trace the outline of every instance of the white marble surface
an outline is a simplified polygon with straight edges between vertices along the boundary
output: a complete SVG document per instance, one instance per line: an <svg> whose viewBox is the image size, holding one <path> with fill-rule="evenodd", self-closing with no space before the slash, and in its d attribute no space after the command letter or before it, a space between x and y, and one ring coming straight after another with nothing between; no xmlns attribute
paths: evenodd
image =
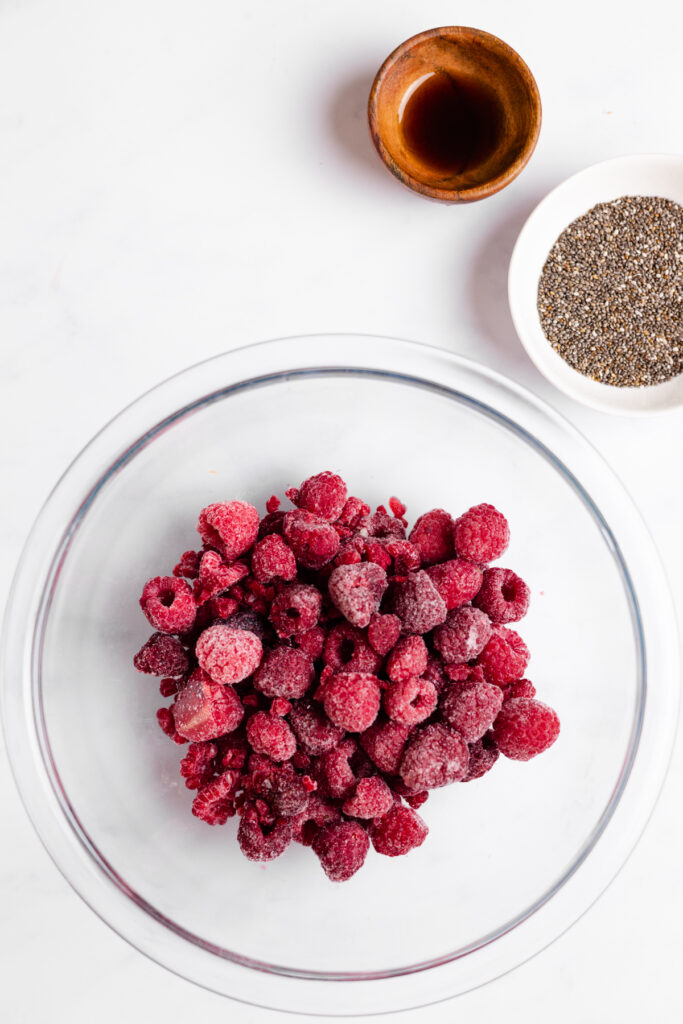
<svg viewBox="0 0 683 1024"><path fill-rule="evenodd" d="M550 187L589 162L632 151L680 151L683 13L670 2L550 5L534 0L447 3L442 0L255 0L239 5L221 0L120 0L115 5L78 0L0 0L0 480L0 597L4 595L29 524L56 477L93 432L139 392L189 363L252 339L318 331L356 331L411 337L464 353L506 372L559 407L606 455L637 501L668 564L675 590L683 573L681 526L683 413L646 421L608 418L563 400L535 372L515 338L505 296L507 262L516 233L530 210ZM536 74L544 104L544 129L533 161L514 186L484 203L453 210L423 201L395 183L377 162L366 135L364 105L373 72L392 46L420 29L456 21L495 31L519 50ZM662 796L640 845L605 896L573 929L537 958L506 977L459 1000L400 1019L440 1022L462 1017L600 1023L681 1020L683 758L680 743ZM171 1024L211 1016L246 1024L277 1019L277 1015L232 1004L170 975L128 947L84 906L53 867L24 815L3 754L0 766L0 975L0 1017L11 1024L48 1020L73 1023L163 1020Z"/></svg>

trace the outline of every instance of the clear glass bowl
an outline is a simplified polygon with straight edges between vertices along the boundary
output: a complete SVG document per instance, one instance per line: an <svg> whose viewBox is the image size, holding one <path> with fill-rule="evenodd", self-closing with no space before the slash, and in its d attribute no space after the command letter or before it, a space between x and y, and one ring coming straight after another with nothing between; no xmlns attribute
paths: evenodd
<svg viewBox="0 0 683 1024"><path fill-rule="evenodd" d="M334 1015L398 1010L444 999L491 980L546 946L585 911L622 865L648 818L665 774L675 730L678 686L676 626L663 574L648 534L626 493L600 457L562 418L523 389L478 365L428 347L373 337L323 336L284 340L237 350L185 371L142 397L107 426L73 463L47 502L27 543L8 608L4 649L4 714L10 757L26 807L49 853L75 889L108 924L144 953L194 982L241 1000L285 1010ZM194 526L200 506L235 495L256 503L325 467L341 472L354 492L377 504L398 493L414 516L435 505L459 511L479 501L493 501L510 519L513 541L504 560L527 578L535 598L521 630L533 651L529 675L562 718L562 735L550 752L526 765L502 760L484 780L435 792L423 811L431 832L422 848L396 861L370 854L363 870L343 886L327 882L310 851L296 846L267 867L245 861L234 840L235 824L211 829L190 815L191 798L177 772L181 751L161 734L153 714L161 702L155 680L135 674L130 659L149 632L136 604L145 579L173 566L177 553L196 544Z"/></svg>

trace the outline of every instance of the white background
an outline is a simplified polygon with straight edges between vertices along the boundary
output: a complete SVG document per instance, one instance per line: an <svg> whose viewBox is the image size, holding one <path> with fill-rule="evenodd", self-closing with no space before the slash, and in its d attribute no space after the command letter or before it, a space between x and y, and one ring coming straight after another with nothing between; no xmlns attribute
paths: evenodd
<svg viewBox="0 0 683 1024"><path fill-rule="evenodd" d="M4 595L30 523L59 473L91 435L126 403L170 373L232 346L269 337L321 331L367 332L414 338L474 357L513 377L560 408L602 451L633 494L655 536L676 593L683 575L681 527L683 413L646 421L604 417L564 400L534 371L515 337L505 297L507 263L516 234L538 200L565 176L595 161L626 153L682 149L681 5L653 0L644 5L589 2L390 0L120 0L108 4L85 0L0 0L0 600ZM368 141L364 108L373 73L393 46L421 29L456 22L491 30L519 50L538 79L545 119L538 149L520 179L499 195L470 207L444 208L407 192L384 171ZM433 1022L465 1019L604 1023L681 1020L683 758L680 743L662 796L640 845L606 895L566 936L514 973L455 1002L397 1018ZM285 1019L205 993L143 958L106 928L69 889L32 833L0 750L0 1017L9 1024L48 1020L78 1024L219 1018L243 1024Z"/></svg>

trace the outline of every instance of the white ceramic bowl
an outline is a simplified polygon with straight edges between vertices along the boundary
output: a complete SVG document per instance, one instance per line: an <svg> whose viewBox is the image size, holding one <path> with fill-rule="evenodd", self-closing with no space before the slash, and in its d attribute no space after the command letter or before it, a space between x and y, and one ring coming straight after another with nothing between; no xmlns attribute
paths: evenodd
<svg viewBox="0 0 683 1024"><path fill-rule="evenodd" d="M552 245L567 226L598 203L610 201L625 195L651 195L666 198L683 205L683 155L665 154L623 156L594 165L572 176L549 193L534 210L521 231L511 258L508 280L509 299L512 316L519 338L536 366L556 387L576 400L601 411L625 415L652 414L683 405L683 374L660 385L642 388L618 388L593 381L572 368L554 351L543 331L537 309L537 288L542 269Z"/></svg>

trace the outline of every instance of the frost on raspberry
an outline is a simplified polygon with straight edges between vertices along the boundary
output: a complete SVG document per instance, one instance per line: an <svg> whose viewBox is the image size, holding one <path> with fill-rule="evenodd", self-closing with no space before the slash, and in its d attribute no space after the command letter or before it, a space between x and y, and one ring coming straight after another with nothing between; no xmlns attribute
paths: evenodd
<svg viewBox="0 0 683 1024"><path fill-rule="evenodd" d="M174 576L152 578L146 583L140 599L140 605L151 626L160 632L171 634L188 632L194 623L197 611L192 589L186 581Z"/></svg>
<svg viewBox="0 0 683 1024"><path fill-rule="evenodd" d="M259 711L248 720L246 729L247 733L247 738L253 750L267 757L276 762L282 762L291 758L296 751L297 745L294 734L284 718L270 712Z"/></svg>
<svg viewBox="0 0 683 1024"><path fill-rule="evenodd" d="M479 591L483 580L483 574L478 565L466 559L458 558L435 565L429 566L426 571L443 600L448 611L464 605L473 600Z"/></svg>
<svg viewBox="0 0 683 1024"><path fill-rule="evenodd" d="M441 696L439 705L442 717L449 726L459 732L468 743L472 743L481 738L491 727L502 706L503 696L501 689L493 684L482 682L462 685L456 684L449 686Z"/></svg>
<svg viewBox="0 0 683 1024"><path fill-rule="evenodd" d="M349 622L343 621L332 627L325 640L323 651L323 662L335 671L351 671L364 672L373 674L378 670L381 664L381 659L369 644L363 631L353 626Z"/></svg>
<svg viewBox="0 0 683 1024"><path fill-rule="evenodd" d="M246 630L235 629L225 625L214 625L205 630L198 639L195 650L199 664L216 683L231 684L240 682L252 674L260 664L263 652L262 643L256 635Z"/></svg>
<svg viewBox="0 0 683 1024"><path fill-rule="evenodd" d="M134 667L140 672L156 676L162 676L177 677L185 673L189 667L189 659L184 646L176 637L160 633L154 633L133 658Z"/></svg>
<svg viewBox="0 0 683 1024"><path fill-rule="evenodd" d="M328 580L328 589L330 597L337 608L352 625L363 628L368 626L372 617L378 610L383 595L387 587L387 577L384 568L371 562L357 564L341 565L334 569Z"/></svg>
<svg viewBox="0 0 683 1024"><path fill-rule="evenodd" d="M284 818L277 818L271 826L260 821L256 809L252 806L245 805L238 829L237 838L242 852L249 860L262 863L270 861L280 856L290 844L293 832L291 820Z"/></svg>
<svg viewBox="0 0 683 1024"><path fill-rule="evenodd" d="M396 615L388 614L378 614L372 616L367 633L368 642L375 652L382 657L388 654L396 644L401 632L401 621Z"/></svg>
<svg viewBox="0 0 683 1024"><path fill-rule="evenodd" d="M453 537L454 522L450 514L442 509L434 509L419 517L409 535L409 540L420 552L422 564L426 566L442 562L452 557L454 552Z"/></svg>
<svg viewBox="0 0 683 1024"><path fill-rule="evenodd" d="M385 781L379 776L374 776L360 779L357 783L353 795L347 798L344 803L342 809L347 816L363 819L371 819L380 818L387 813L393 804L393 798L391 790Z"/></svg>
<svg viewBox="0 0 683 1024"><path fill-rule="evenodd" d="M479 656L477 663L483 671L486 681L502 686L518 680L523 676L529 661L529 651L521 637L514 631L503 626L494 626L490 639Z"/></svg>
<svg viewBox="0 0 683 1024"><path fill-rule="evenodd" d="M492 630L491 622L483 611L469 606L465 606L449 612L446 622L434 631L433 642L446 664L457 664L473 660L481 653L489 640Z"/></svg>
<svg viewBox="0 0 683 1024"><path fill-rule="evenodd" d="M338 823L326 826L318 833L313 841L312 848L317 855L328 878L335 882L347 881L363 866L369 847L369 840L366 832L358 822L342 821Z"/></svg>
<svg viewBox="0 0 683 1024"><path fill-rule="evenodd" d="M300 698L304 696L313 682L314 674L312 662L301 650L279 645L266 654L254 678L254 687L260 692L269 697L281 697L289 699Z"/></svg>
<svg viewBox="0 0 683 1024"><path fill-rule="evenodd" d="M312 756L318 756L335 747L341 741L345 731L330 721L320 705L309 699L292 702L292 709L288 717L291 726L303 751Z"/></svg>
<svg viewBox="0 0 683 1024"><path fill-rule="evenodd" d="M548 749L556 740L560 731L560 721L555 711L543 703L532 698L515 698L505 702L494 724L493 737L501 753L510 759L527 761Z"/></svg>
<svg viewBox="0 0 683 1024"><path fill-rule="evenodd" d="M395 683L404 682L413 677L421 676L427 667L428 651L425 643L420 635L411 635L400 640L393 649L387 661L386 670L390 680Z"/></svg>
<svg viewBox="0 0 683 1024"><path fill-rule="evenodd" d="M329 471L325 471L317 474L304 481L299 489L297 501L298 506L326 521L333 522L340 516L347 500L347 490L346 485L340 476Z"/></svg>
<svg viewBox="0 0 683 1024"><path fill-rule="evenodd" d="M436 708L438 699L437 692L433 684L427 678L411 677L391 684L384 692L383 703L387 715L394 721L410 726L416 725L429 718Z"/></svg>
<svg viewBox="0 0 683 1024"><path fill-rule="evenodd" d="M401 759L400 774L408 789L421 790L443 787L463 778L467 771L469 756L468 747L462 736L442 723L433 723L422 727L413 734Z"/></svg>
<svg viewBox="0 0 683 1024"><path fill-rule="evenodd" d="M246 552L256 541L259 529L259 518L257 510L251 504L241 501L213 503L200 512L197 528L203 542L216 549L230 562Z"/></svg>
<svg viewBox="0 0 683 1024"><path fill-rule="evenodd" d="M387 775L394 775L398 773L401 760L411 730L409 726L386 719L375 723L361 735L359 739L360 745L380 771Z"/></svg>
<svg viewBox="0 0 683 1024"><path fill-rule="evenodd" d="M320 569L333 559L339 548L339 536L331 524L302 509L298 509L285 514L283 521L283 536L294 554L296 560L301 566L311 569Z"/></svg>
<svg viewBox="0 0 683 1024"><path fill-rule="evenodd" d="M494 506L484 503L471 508L456 520L453 534L456 553L461 557L470 559L480 565L496 559L502 555L508 546L510 538L509 527L505 518Z"/></svg>
<svg viewBox="0 0 683 1024"><path fill-rule="evenodd" d="M493 623L506 623L520 620L526 614L530 599L530 591L528 585L516 574L511 570L503 568L495 568L484 571L482 586L473 602L486 613Z"/></svg>
<svg viewBox="0 0 683 1024"><path fill-rule="evenodd" d="M322 608L322 596L315 586L298 583L293 583L283 588L275 597L270 608L270 617L278 636L284 639L299 633L308 631L317 624Z"/></svg>
<svg viewBox="0 0 683 1024"><path fill-rule="evenodd" d="M374 822L370 830L370 835L373 847L380 854L391 857L401 856L422 845L428 834L427 825L416 811L408 807L397 805L391 809L378 821Z"/></svg>
<svg viewBox="0 0 683 1024"><path fill-rule="evenodd" d="M369 728L376 718L380 707L381 691L378 678L371 674L356 672L335 673L324 685L323 703L326 714L331 721L342 729L352 733L361 732Z"/></svg>
<svg viewBox="0 0 683 1024"><path fill-rule="evenodd" d="M251 564L252 572L256 580L263 583L267 583L277 579L285 581L290 581L296 578L297 572L296 560L294 554L282 537L277 534L269 534L256 544L252 553Z"/></svg>
<svg viewBox="0 0 683 1024"><path fill-rule="evenodd" d="M173 705L173 715L178 733L186 739L197 742L210 740L233 731L240 723L244 714L243 706L236 692L230 686L223 686L215 682L201 669L197 669L192 674L186 685L177 696Z"/></svg>
<svg viewBox="0 0 683 1024"><path fill-rule="evenodd" d="M480 739L469 745L469 761L467 773L461 781L468 782L483 777L495 764L499 756L499 751L491 733L487 733Z"/></svg>
<svg viewBox="0 0 683 1024"><path fill-rule="evenodd" d="M399 618L404 632L412 634L425 634L445 621L447 614L446 605L428 575L424 570L413 573L395 585L392 592L392 610Z"/></svg>

